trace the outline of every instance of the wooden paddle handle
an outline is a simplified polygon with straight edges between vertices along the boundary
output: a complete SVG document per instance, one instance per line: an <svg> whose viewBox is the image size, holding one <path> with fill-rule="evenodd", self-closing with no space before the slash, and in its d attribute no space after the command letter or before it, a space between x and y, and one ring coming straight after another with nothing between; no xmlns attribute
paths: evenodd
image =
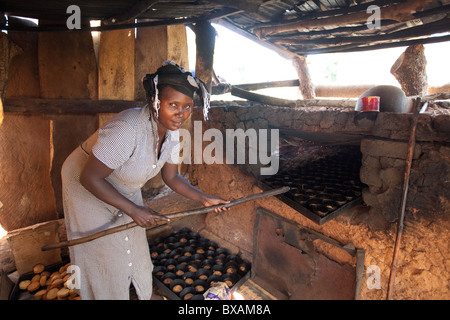
<svg viewBox="0 0 450 320"><path fill-rule="evenodd" d="M186 217L188 216L205 213L213 211L217 208L227 208L250 201L259 199L284 193L290 190L289 186L271 190L236 199L226 204L222 204L198 209L164 215L164 217L171 219ZM67 247L85 243L107 235L108 235L139 226L134 221L129 223L101 231L81 238L69 240L54 244L44 246L40 249L43 251L47 251L64 247Z"/></svg>

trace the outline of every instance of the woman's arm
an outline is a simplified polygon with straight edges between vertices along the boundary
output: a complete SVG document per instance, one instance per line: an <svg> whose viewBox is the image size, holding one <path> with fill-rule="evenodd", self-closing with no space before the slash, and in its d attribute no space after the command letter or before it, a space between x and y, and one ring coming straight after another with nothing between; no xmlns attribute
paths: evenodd
<svg viewBox="0 0 450 320"><path fill-rule="evenodd" d="M93 155L91 154L80 175L80 181L83 186L95 196L99 199L111 205L130 216L139 226L147 228L154 226L157 219L168 220L166 217L159 215L148 207L137 205L118 192L105 178L111 174L113 170L104 164Z"/></svg>
<svg viewBox="0 0 450 320"><path fill-rule="evenodd" d="M230 202L219 197L213 196L206 194L193 186L185 179L178 173L178 165L176 164L166 163L163 167L161 171L162 177L164 181L171 189L180 194L192 200L202 203L205 207L221 204L225 204ZM226 211L228 208L216 208L214 212Z"/></svg>

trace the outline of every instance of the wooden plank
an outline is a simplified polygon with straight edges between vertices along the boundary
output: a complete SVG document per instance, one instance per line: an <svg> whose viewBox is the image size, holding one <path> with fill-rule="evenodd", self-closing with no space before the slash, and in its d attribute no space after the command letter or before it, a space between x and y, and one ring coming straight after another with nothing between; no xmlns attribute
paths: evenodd
<svg viewBox="0 0 450 320"><path fill-rule="evenodd" d="M119 23L136 18L141 15L143 14L153 6L158 3L160 2L169 1L167 0L143 0L136 2L130 9L121 12L108 19L105 20L105 25L107 25Z"/></svg>
<svg viewBox="0 0 450 320"><path fill-rule="evenodd" d="M87 115L59 114L57 115L47 115L47 118L52 120L52 137L53 155L51 169L51 180L55 195L56 205L56 209L60 218L63 217L62 189L61 170L63 164L68 155L93 133L97 130L97 115Z"/></svg>
<svg viewBox="0 0 450 320"><path fill-rule="evenodd" d="M56 218L55 199L54 192L50 178L52 155L52 144L51 140L52 124L50 120L44 119L42 115L25 116L13 114L7 114L0 129L0 199L3 204L2 210L0 210L0 223L5 230L9 231Z"/></svg>
<svg viewBox="0 0 450 320"><path fill-rule="evenodd" d="M311 33L303 33L287 37L270 39L274 44L305 47L323 45L335 46L347 44L358 45L358 44L379 43L386 41L392 41L406 40L413 37L415 38L423 36L431 36L432 34L446 32L450 30L449 23L450 19L445 18L445 13L429 17L437 20L429 22L426 23L428 24L410 27L405 23L401 23L395 24L392 28L388 25L383 25L384 28L380 28L379 33L372 35L364 35L368 29L365 27L360 33L361 35L356 36L357 32L354 32L352 36L342 36L342 32L336 37L330 37L330 32L328 31Z"/></svg>
<svg viewBox="0 0 450 320"><path fill-rule="evenodd" d="M262 39L270 35L284 32L308 30L316 28L323 28L331 26L336 26L349 24L364 23L367 21L368 15L365 11L333 16L326 18L301 21L273 27L269 27L255 28L254 32L258 37ZM387 7L383 9L383 19L387 19L399 21L406 21L415 19L412 13L418 11L422 11L425 5L432 0L413 0L407 2L401 3Z"/></svg>
<svg viewBox="0 0 450 320"><path fill-rule="evenodd" d="M167 53L168 59L175 61L179 65L183 67L188 71L190 70L189 61L188 48L186 28L184 25L175 25L173 26L167 26ZM188 171L188 167L186 159L189 155L184 152L182 158L183 160L179 163L178 168L179 172L183 175ZM192 114L185 120L181 128L187 130L193 134L192 118ZM187 141L181 141L181 150L187 150L190 146L187 145ZM166 184L161 180L161 185L163 186Z"/></svg>
<svg viewBox="0 0 450 320"><path fill-rule="evenodd" d="M25 98L5 98L4 109L5 113L28 114L87 114L110 113L117 113L126 109L143 106L146 101L114 100L96 100L74 99L47 99Z"/></svg>
<svg viewBox="0 0 450 320"><path fill-rule="evenodd" d="M14 230L8 233L7 238L13 254L17 270L20 275L32 271L33 266L39 263L46 265L49 265L61 262L61 250L58 249L46 252L41 251L42 247L51 243L59 242L59 237L58 233L59 223L57 220L54 220L38 224L37 224L24 228Z"/></svg>
<svg viewBox="0 0 450 320"><path fill-rule="evenodd" d="M0 300L9 300L9 296L14 286L14 284L8 277L7 273L2 270L0 270Z"/></svg>
<svg viewBox="0 0 450 320"><path fill-rule="evenodd" d="M188 71L189 69L189 65L188 48L186 28L184 25L175 25L173 26L167 26L167 47L168 59L175 61L179 65L183 67Z"/></svg>
<svg viewBox="0 0 450 320"><path fill-rule="evenodd" d="M146 74L155 72L162 64L167 59L172 60L189 71L189 64L187 43L186 28L184 25L175 25L173 26L163 26L138 29L135 44L135 93L134 100L145 100L146 96L142 84L142 79ZM156 42L158 45L154 46Z"/></svg>
<svg viewBox="0 0 450 320"><path fill-rule="evenodd" d="M135 55L135 36L134 29L125 29L123 30L105 31L100 33L99 62L99 99L109 99L134 100L134 95L135 71L134 67Z"/></svg>
<svg viewBox="0 0 450 320"><path fill-rule="evenodd" d="M97 66L92 38L90 32L76 32L72 33L51 32L47 33L39 33L38 56L41 97L46 98L92 99L97 99Z"/></svg>
<svg viewBox="0 0 450 320"><path fill-rule="evenodd" d="M146 95L142 84L142 80L145 75L150 73L154 73L164 60L168 58L167 53L167 45L168 38L166 26L157 26L159 27L142 28L138 29L135 44L135 89L134 100L146 100Z"/></svg>
<svg viewBox="0 0 450 320"><path fill-rule="evenodd" d="M13 57L21 52L21 48L19 47L11 41L6 34L2 33L0 35L0 100L3 100L5 96L8 84L8 77L10 62ZM0 101L0 125L2 124L4 117L3 109L3 105Z"/></svg>
<svg viewBox="0 0 450 320"><path fill-rule="evenodd" d="M40 97L39 71L38 68L38 33L28 32L16 32L12 31L8 33L8 38L22 48L23 52L14 58L11 62L8 77L8 87L6 93L6 97ZM13 26L18 25L36 25L27 20L14 17L8 17L8 24Z"/></svg>
<svg viewBox="0 0 450 320"><path fill-rule="evenodd" d="M401 41L389 43L385 43L362 46L357 44L353 45L347 45L331 47L319 49L308 50L308 54L312 55L313 54L338 53L367 51L374 50L399 47L408 46L416 44L422 44L437 43L441 42L450 41L450 35L443 35L441 36L437 36L424 38L420 39L416 39Z"/></svg>

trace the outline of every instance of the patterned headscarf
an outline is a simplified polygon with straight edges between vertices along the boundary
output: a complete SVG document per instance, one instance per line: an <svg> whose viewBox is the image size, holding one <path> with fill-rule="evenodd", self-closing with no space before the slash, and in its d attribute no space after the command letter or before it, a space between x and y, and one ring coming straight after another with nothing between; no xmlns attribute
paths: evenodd
<svg viewBox="0 0 450 320"><path fill-rule="evenodd" d="M204 119L208 120L208 113L210 106L209 99L210 101L210 96L205 84L202 80L196 77L192 76L192 73L186 72L184 68L179 66L174 62L170 60L166 60L160 68L153 74L147 74L143 79L143 85L145 89L148 101L149 100L153 99L153 109L155 110L157 118L160 105L160 101L158 97L159 94L158 85L168 85L180 92L194 99L194 94L197 93L200 97L203 104L203 111Z"/></svg>

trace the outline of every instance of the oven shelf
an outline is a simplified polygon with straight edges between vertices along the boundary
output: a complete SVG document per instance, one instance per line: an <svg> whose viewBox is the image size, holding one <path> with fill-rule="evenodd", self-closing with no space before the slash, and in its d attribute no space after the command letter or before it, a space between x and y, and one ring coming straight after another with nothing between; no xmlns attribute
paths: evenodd
<svg viewBox="0 0 450 320"><path fill-rule="evenodd" d="M213 282L226 282L232 294L237 289L249 278L251 273L251 263L243 259L239 256L231 253L227 248L218 246L215 242L200 236L197 232L192 232L189 228L185 228L176 231L166 237L155 239L150 245L150 249L154 266L153 273L154 282L164 295L172 300L178 300L203 299L203 294L211 287ZM188 299L183 294L185 288L190 295ZM175 281L179 286L178 291L175 290ZM203 290L198 290L197 285L203 288Z"/></svg>
<svg viewBox="0 0 450 320"><path fill-rule="evenodd" d="M347 210L362 202L362 191L363 185L360 181L359 176L360 161L357 157L353 162L349 162L347 157L337 156L333 157L328 157L311 163L303 167L285 170L274 176L269 176L262 179L258 180L257 184L265 191L287 186L291 188L289 192L275 196L279 199L309 219L321 225L335 218Z"/></svg>

